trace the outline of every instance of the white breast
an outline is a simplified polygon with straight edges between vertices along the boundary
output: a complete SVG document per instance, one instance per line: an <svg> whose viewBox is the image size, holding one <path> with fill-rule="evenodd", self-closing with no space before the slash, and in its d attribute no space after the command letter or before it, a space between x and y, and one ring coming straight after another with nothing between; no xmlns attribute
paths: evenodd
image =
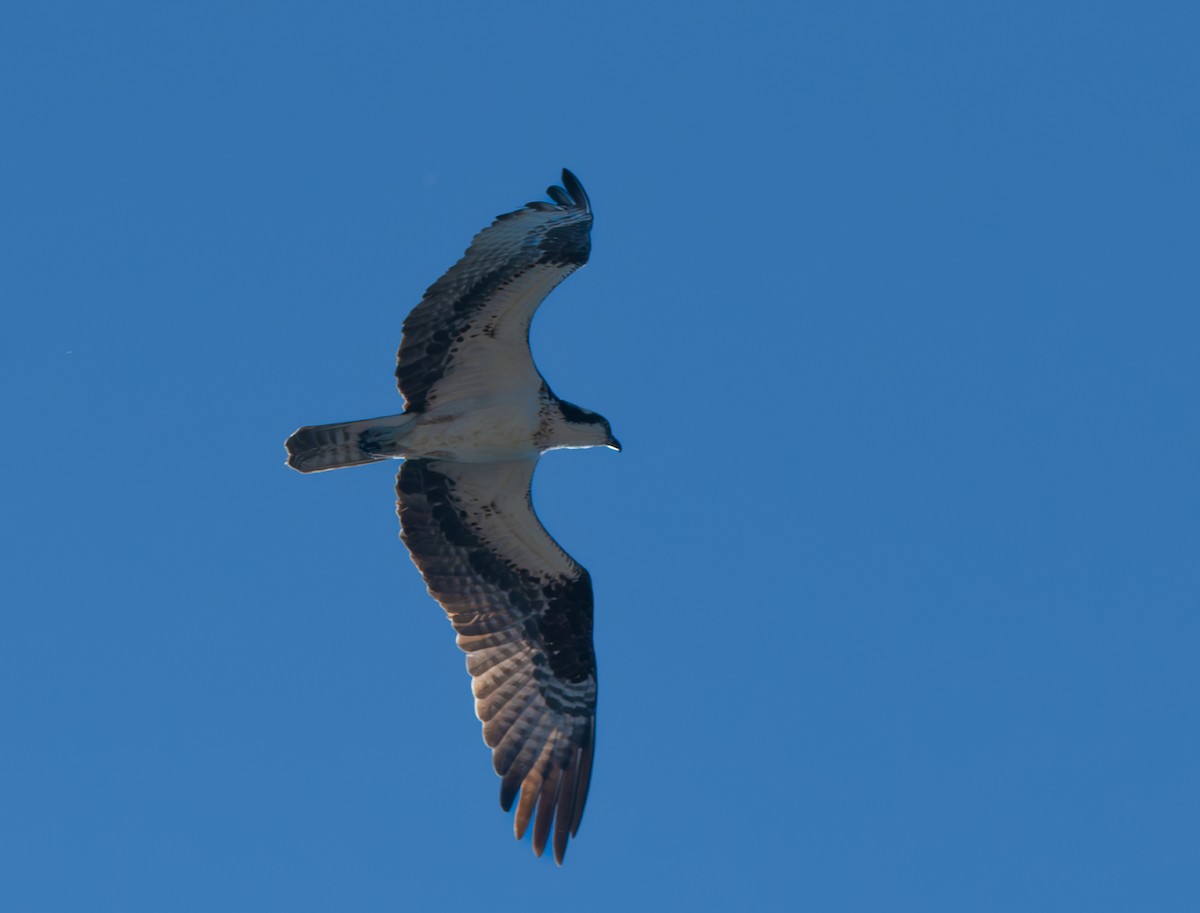
<svg viewBox="0 0 1200 913"><path fill-rule="evenodd" d="M495 396L461 399L433 409L419 416L412 431L403 441L405 456L435 458L471 463L527 459L537 455L536 434L539 428L539 400L523 391L509 396Z"/></svg>

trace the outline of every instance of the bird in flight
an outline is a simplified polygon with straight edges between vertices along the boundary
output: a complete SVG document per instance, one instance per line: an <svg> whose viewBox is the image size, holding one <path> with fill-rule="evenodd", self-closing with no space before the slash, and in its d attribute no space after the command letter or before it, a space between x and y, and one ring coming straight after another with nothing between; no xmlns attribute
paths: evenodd
<svg viewBox="0 0 1200 913"><path fill-rule="evenodd" d="M596 669L592 638L593 594L590 576L545 530L534 512L529 488L541 453L559 448L620 447L606 418L556 397L535 366L529 347L530 319L549 292L588 259L593 215L588 197L578 179L564 168L561 185L547 188L551 203L539 201L499 217L475 237L461 260L432 285L404 322L395 375L406 405L403 413L379 418L299 428L286 442L288 465L304 474L401 458L396 487L401 536L433 597L447 613L467 658L477 712L501 782L500 803L506 812L518 798L513 830L520 840L531 822L533 850L540 857L549 839L559 865L580 824L590 781L595 743Z"/></svg>

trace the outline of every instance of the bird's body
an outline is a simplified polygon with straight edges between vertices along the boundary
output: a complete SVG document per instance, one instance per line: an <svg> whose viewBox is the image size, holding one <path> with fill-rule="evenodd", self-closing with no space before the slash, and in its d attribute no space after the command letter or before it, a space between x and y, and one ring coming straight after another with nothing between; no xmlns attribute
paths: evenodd
<svg viewBox="0 0 1200 913"><path fill-rule="evenodd" d="M539 454L552 449L603 446L620 449L605 418L557 398L536 369L528 346L531 316L551 289L588 259L592 215L587 196L574 176L563 170L564 186L548 189L554 204L539 202L503 216L477 236L463 258L432 286L406 320L395 374L407 404L404 413L373 419L301 428L287 440L288 465L305 473L392 459L404 459L396 485L402 536L431 593L450 617L468 661L479 715L501 784L501 804L507 810L520 793L515 826L519 838L532 820L534 848L539 855L551 835L557 862L579 824L587 794L594 748L596 679L592 637L591 577L547 534L533 511L529 491Z"/></svg>
<svg viewBox="0 0 1200 913"><path fill-rule="evenodd" d="M469 463L535 459L543 452L555 449L607 446L610 442L602 426L573 424L565 419L559 407L560 402L545 386L532 397L524 391L506 391L494 396L473 396L441 403L424 413L405 413L357 422L305 427L289 439L296 451L288 464L306 473L388 458L427 458ZM317 465L334 455L321 445L322 435L338 435L338 445L348 445L354 460L333 458L328 465Z"/></svg>

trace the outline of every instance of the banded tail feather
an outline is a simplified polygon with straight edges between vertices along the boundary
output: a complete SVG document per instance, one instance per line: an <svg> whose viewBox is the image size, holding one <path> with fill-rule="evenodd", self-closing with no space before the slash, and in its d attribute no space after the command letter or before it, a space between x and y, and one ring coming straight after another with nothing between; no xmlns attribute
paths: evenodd
<svg viewBox="0 0 1200 913"><path fill-rule="evenodd" d="M318 472L369 463L399 455L397 437L413 416L396 415L358 421L301 427L284 442L288 453L287 465L303 473Z"/></svg>

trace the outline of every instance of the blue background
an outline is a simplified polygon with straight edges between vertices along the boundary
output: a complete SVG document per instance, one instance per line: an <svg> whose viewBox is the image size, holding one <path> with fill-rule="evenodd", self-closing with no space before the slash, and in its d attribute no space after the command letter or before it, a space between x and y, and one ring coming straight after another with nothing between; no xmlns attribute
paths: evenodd
<svg viewBox="0 0 1200 913"><path fill-rule="evenodd" d="M0 620L0 907L7 911L448 910L1192 911L1200 908L1198 346L1199 13L1194 3L342 3L10 3L0 15L0 252L4 607ZM593 262L554 293L533 327L538 364L560 395L608 415L626 450L553 453L541 465L534 495L545 524L594 573L601 686L598 756L588 812L562 870L512 840L452 633L397 541L390 465L305 478L284 468L282 441L296 426L396 412L392 368L402 317L490 218L541 196L565 164L581 177L596 207Z"/></svg>

